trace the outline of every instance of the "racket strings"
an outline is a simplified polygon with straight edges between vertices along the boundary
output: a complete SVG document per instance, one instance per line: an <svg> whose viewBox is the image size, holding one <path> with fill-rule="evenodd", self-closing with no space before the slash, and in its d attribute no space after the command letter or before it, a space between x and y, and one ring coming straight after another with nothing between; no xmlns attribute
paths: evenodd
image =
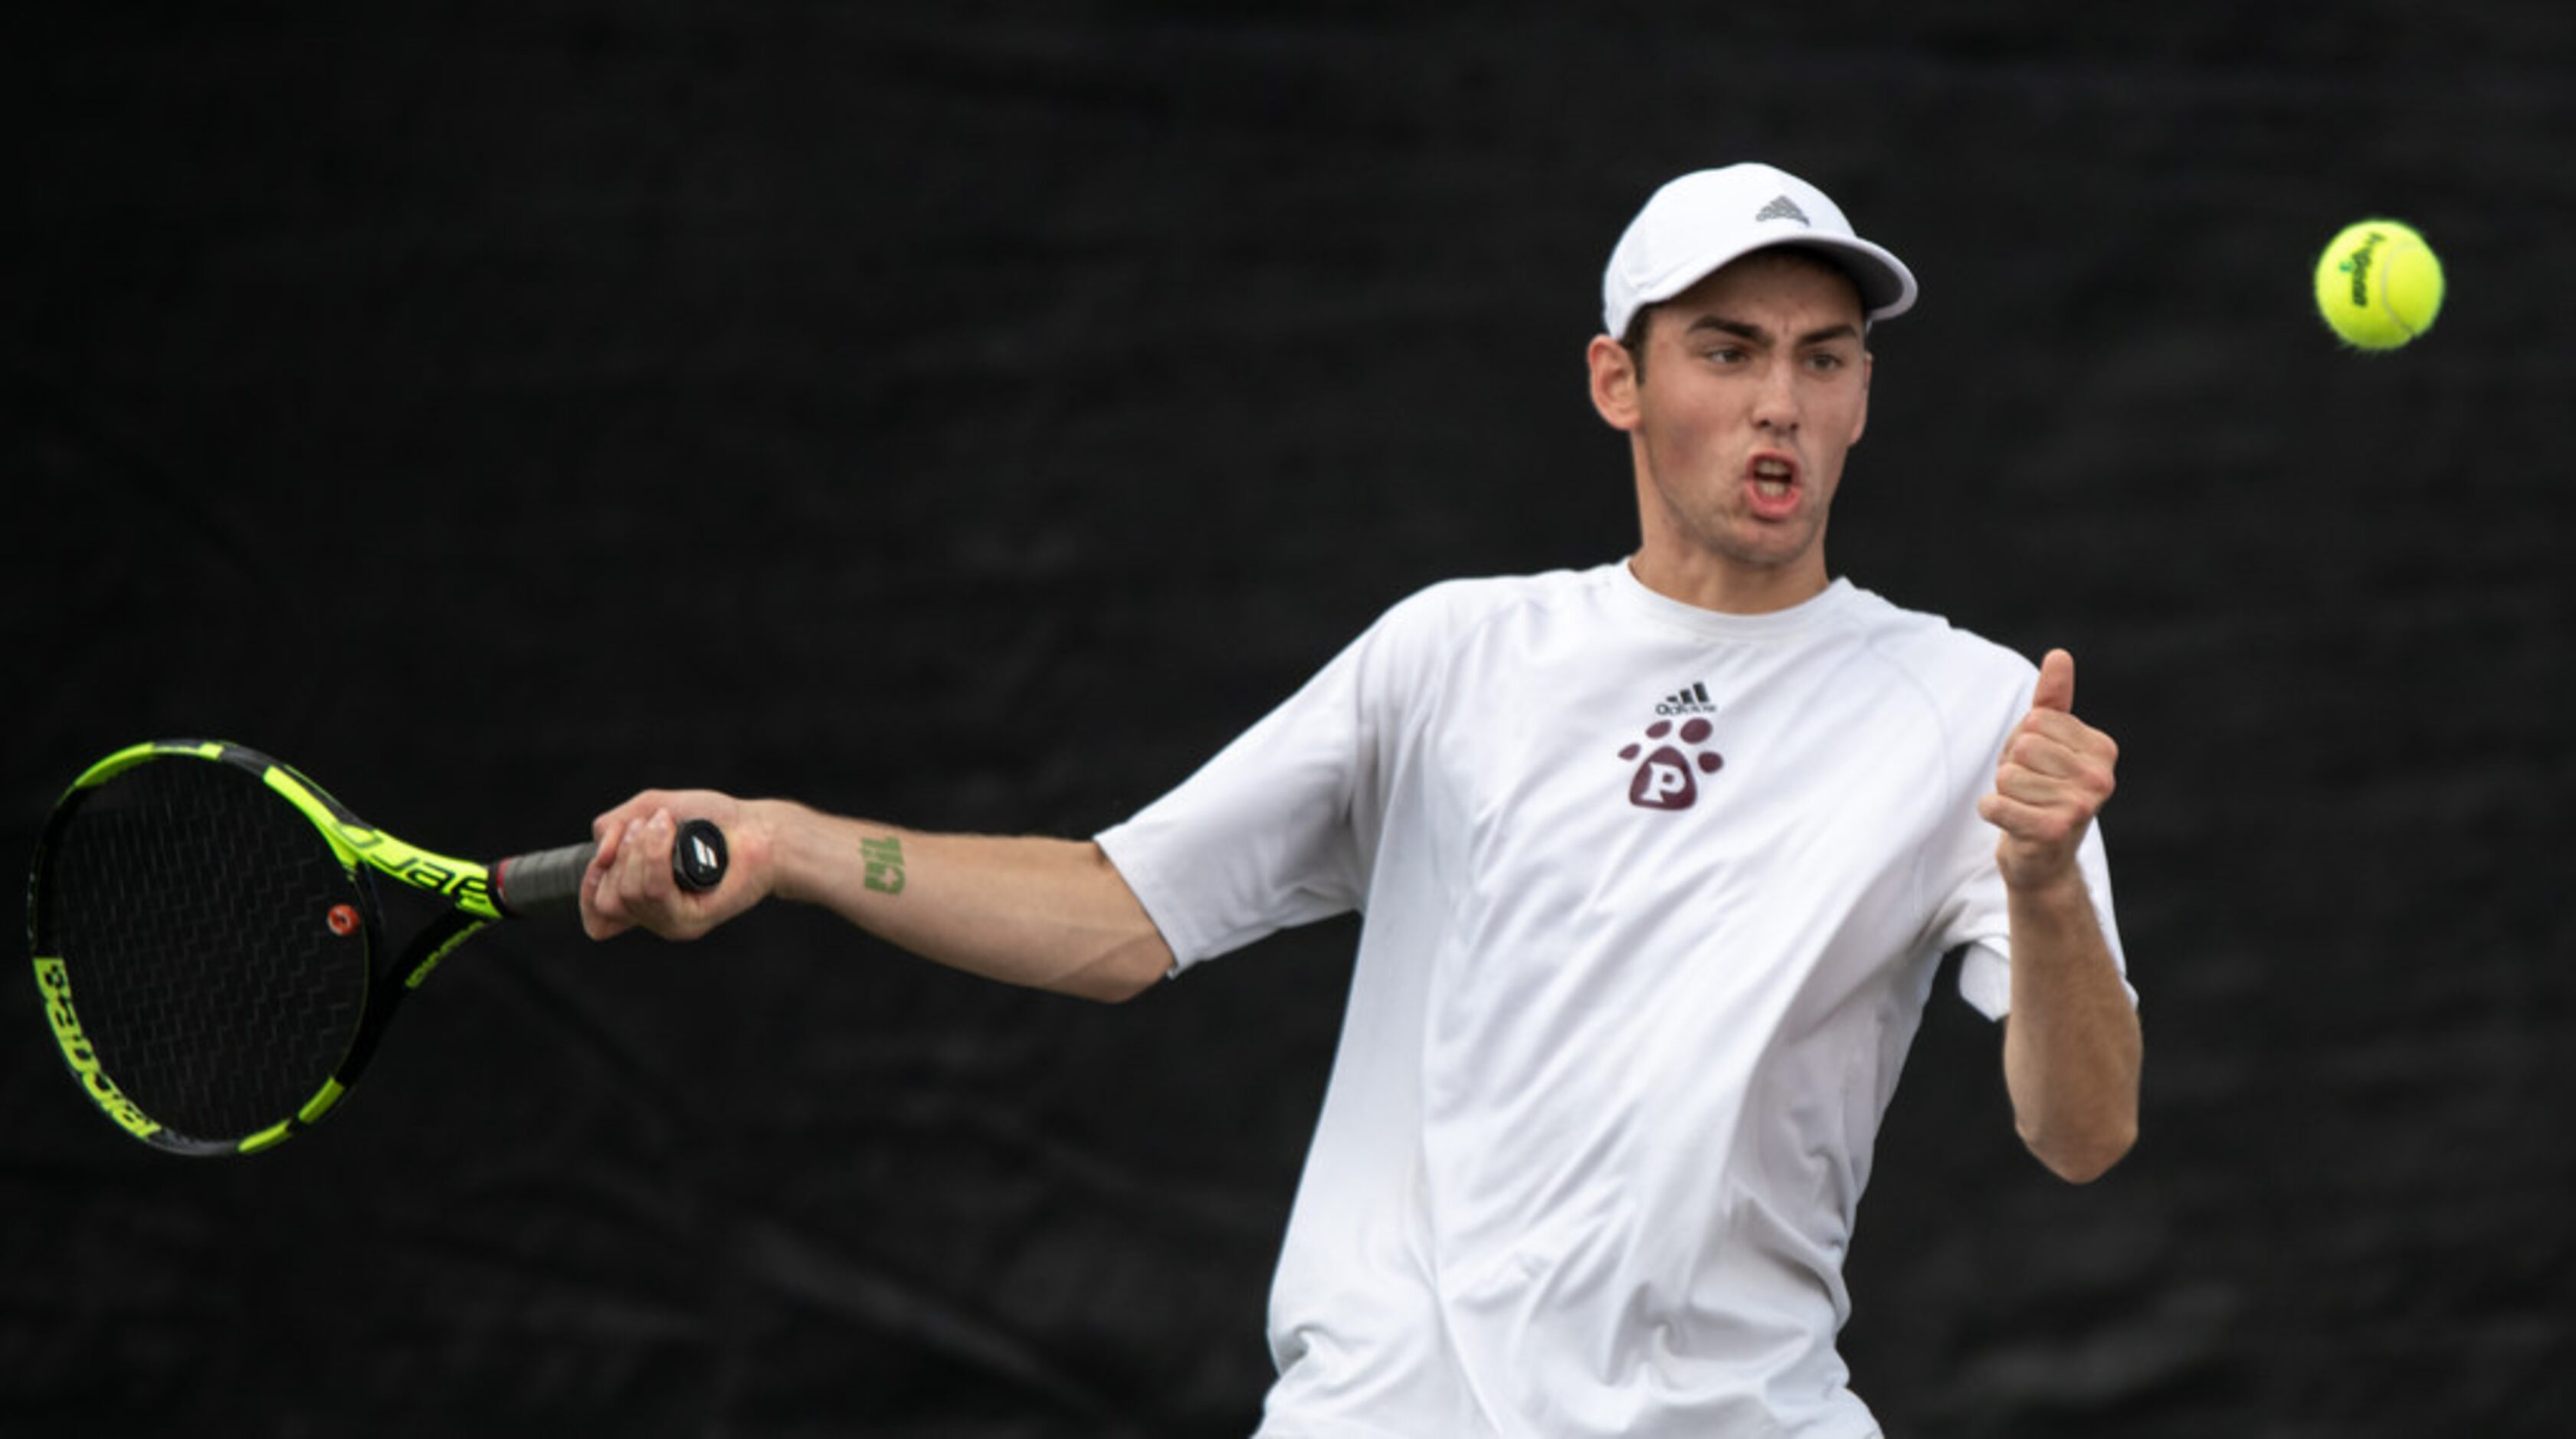
<svg viewBox="0 0 2576 1439"><path fill-rule="evenodd" d="M147 1115L176 1132L207 1141L245 1138L290 1117L331 1080L365 1012L368 979L366 898L308 819L253 775L228 764L173 758L140 765L93 791L54 838L43 899L79 1018L104 1074Z"/></svg>

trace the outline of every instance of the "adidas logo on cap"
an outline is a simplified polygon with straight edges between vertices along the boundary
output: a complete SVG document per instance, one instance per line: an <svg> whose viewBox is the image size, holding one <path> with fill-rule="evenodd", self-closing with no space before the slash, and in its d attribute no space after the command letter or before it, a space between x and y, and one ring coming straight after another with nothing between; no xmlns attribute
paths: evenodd
<svg viewBox="0 0 2576 1439"><path fill-rule="evenodd" d="M1803 226L1812 227L1812 223L1804 212L1786 195L1782 194L1771 200L1753 217L1756 223L1777 219L1793 220Z"/></svg>

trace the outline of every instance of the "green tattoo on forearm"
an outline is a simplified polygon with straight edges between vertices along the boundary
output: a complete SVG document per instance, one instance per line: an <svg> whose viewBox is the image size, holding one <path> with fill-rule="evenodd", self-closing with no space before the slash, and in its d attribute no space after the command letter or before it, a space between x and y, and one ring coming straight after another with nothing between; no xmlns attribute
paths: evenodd
<svg viewBox="0 0 2576 1439"><path fill-rule="evenodd" d="M866 889L889 895L901 894L905 886L904 856L899 838L886 838L860 841L860 849L865 862L864 882Z"/></svg>

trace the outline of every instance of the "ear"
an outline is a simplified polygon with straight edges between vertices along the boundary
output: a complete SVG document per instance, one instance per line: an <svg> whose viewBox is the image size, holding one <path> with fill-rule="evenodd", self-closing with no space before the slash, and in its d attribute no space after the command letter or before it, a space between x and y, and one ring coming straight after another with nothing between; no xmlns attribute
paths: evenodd
<svg viewBox="0 0 2576 1439"><path fill-rule="evenodd" d="M1866 429L1871 378L1874 371L1874 355L1864 348L1861 363L1862 373L1860 402L1849 443L1856 446Z"/></svg>
<svg viewBox="0 0 2576 1439"><path fill-rule="evenodd" d="M1604 333L1592 339L1587 351L1592 403L1606 423L1618 430L1633 431L1639 423L1638 379L1634 358L1620 341Z"/></svg>

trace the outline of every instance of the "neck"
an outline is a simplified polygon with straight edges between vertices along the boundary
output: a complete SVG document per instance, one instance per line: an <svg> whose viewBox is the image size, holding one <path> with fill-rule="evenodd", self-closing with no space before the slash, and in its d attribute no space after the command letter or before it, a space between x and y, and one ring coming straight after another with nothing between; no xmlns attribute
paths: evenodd
<svg viewBox="0 0 2576 1439"><path fill-rule="evenodd" d="M1628 561L1632 573L1649 591L1709 611L1737 614L1773 613L1808 601L1823 592L1831 581L1819 546L1811 547L1794 561L1783 565L1751 565L1699 550L1668 548L1648 541Z"/></svg>

